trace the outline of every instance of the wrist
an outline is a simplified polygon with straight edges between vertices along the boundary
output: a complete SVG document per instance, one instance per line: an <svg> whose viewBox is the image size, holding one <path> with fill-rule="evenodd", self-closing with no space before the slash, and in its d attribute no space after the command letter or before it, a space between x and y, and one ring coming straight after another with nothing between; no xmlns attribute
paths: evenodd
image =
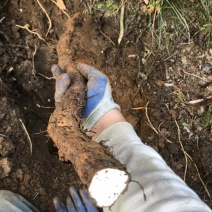
<svg viewBox="0 0 212 212"><path fill-rule="evenodd" d="M91 130L93 134L94 133L95 134L93 138L95 140L101 132L102 132L107 128L112 125L119 122L126 122L126 120L119 110L115 109L112 109L100 118L94 125Z"/></svg>

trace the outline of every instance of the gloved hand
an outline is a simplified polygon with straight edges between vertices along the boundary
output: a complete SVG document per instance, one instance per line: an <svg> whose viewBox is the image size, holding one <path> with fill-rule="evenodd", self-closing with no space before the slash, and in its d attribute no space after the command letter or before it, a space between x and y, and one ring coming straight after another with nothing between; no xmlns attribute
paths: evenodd
<svg viewBox="0 0 212 212"><path fill-rule="evenodd" d="M59 66L60 65L53 65L51 69L51 71L55 79L56 79L55 92L54 99L55 97L55 103L57 103L61 102L61 99L64 94L68 88L71 82L71 79L69 74L65 73L64 72Z"/></svg>
<svg viewBox="0 0 212 212"><path fill-rule="evenodd" d="M82 63L78 63L77 67L80 73L88 80L87 87L87 99L85 108L84 113L84 117L85 119L83 125L84 129L90 131L94 124L104 115L108 112L113 109L116 109L120 111L120 106L115 103L114 103L111 92L111 86L108 77L104 74L98 70L91 66Z"/></svg>
<svg viewBox="0 0 212 212"><path fill-rule="evenodd" d="M83 128L88 131L90 131L94 124L105 114L113 109L121 110L119 105L114 103L111 92L111 88L109 80L107 76L98 70L91 66L82 63L78 63L77 67L80 73L88 80L87 87L86 104L84 112L84 119ZM58 103L60 102L62 97L68 88L70 84L71 80L70 76L66 73L64 73L62 69L57 65L53 65L51 69L52 73L56 80L55 102Z"/></svg>
<svg viewBox="0 0 212 212"><path fill-rule="evenodd" d="M88 192L85 190L80 190L78 194L77 190L73 187L72 187L69 189L71 197L69 195L67 198L66 202L66 206L60 201L58 197L56 197L53 199L54 207L55 205L56 212L98 212L97 208L94 205L92 201L89 196ZM79 194L80 192L80 196Z"/></svg>

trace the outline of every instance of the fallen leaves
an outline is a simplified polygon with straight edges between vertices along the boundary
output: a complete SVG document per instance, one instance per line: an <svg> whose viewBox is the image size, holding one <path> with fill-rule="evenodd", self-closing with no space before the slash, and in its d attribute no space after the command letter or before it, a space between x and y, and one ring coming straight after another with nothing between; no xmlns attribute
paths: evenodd
<svg viewBox="0 0 212 212"><path fill-rule="evenodd" d="M57 4L60 9L62 10L66 10L66 7L63 1L64 0L57 0Z"/></svg>

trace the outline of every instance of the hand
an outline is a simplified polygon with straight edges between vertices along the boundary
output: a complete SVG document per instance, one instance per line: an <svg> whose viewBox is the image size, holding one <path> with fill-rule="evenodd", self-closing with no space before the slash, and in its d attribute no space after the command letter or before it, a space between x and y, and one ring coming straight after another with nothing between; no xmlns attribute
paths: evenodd
<svg viewBox="0 0 212 212"><path fill-rule="evenodd" d="M80 190L78 194L77 190L73 187L72 187L69 189L71 197L69 196L68 196L66 201L67 203L67 207L60 201L58 197L55 197L53 200L54 205L56 210L56 212L98 212L97 208L94 205L92 201L89 196L88 192L85 190ZM79 194L80 192L80 196Z"/></svg>
<svg viewBox="0 0 212 212"><path fill-rule="evenodd" d="M64 72L59 66L60 65L53 65L51 69L51 71L53 75L56 80L55 89L55 93L54 97L55 99L55 103L57 103L61 102L61 99L64 94L68 88L71 82L71 78L70 78L69 74L65 73Z"/></svg>
<svg viewBox="0 0 212 212"><path fill-rule="evenodd" d="M103 116L110 111L114 109L116 109L120 111L120 106L114 103L112 96L111 86L108 77L104 74L98 70L91 66L82 63L78 63L77 67L80 73L88 80L87 85L87 99L85 108L84 113L85 120L83 125L86 130L90 131L96 122Z"/></svg>
<svg viewBox="0 0 212 212"><path fill-rule="evenodd" d="M113 100L112 95L110 83L108 77L95 68L85 64L79 63L77 67L80 73L88 80L87 87L87 99L85 108L84 113L84 121L83 125L86 130L90 131L95 132L94 140L104 129L113 124L119 122L124 122L126 121L120 112L120 108L119 105L115 104ZM56 80L55 103L61 102L62 97L68 88L70 84L71 80L70 76L66 73L64 73L62 69L57 65L53 65L51 69L52 73Z"/></svg>

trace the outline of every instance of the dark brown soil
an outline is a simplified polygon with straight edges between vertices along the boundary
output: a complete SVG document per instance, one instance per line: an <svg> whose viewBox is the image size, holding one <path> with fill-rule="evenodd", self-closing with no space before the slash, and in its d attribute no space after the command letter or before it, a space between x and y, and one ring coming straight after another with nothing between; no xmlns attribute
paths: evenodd
<svg viewBox="0 0 212 212"><path fill-rule="evenodd" d="M208 94L207 88L211 85L210 76L201 70L201 66L207 61L212 59L212 52L203 50L198 46L194 44L179 43L173 54L165 59L161 60L156 53L145 65L140 65L137 59L138 49L143 55L144 45L149 39L145 36L135 43L136 32L129 32L120 46L116 45L118 38L118 20L103 20L96 12L93 17L85 14L85 6L77 1L65 1L68 13L72 16L79 11L79 18L75 24L75 32L72 37L72 57L75 62L84 62L102 70L110 79L113 89L114 100L122 107L122 111L127 120L132 124L143 141L151 146L163 156L166 161L179 176L183 177L185 166L185 159L179 143L175 118L181 130L181 141L185 149L191 156L199 169L200 174L209 192L212 193L211 169L212 159L211 155L212 149L211 130L210 126L203 126L201 117L211 104L208 100L198 104L189 105L184 103L196 99L205 98ZM57 151L46 131L49 118L54 109L54 80L45 77L51 77L50 69L52 64L57 63L56 46L61 34L67 29L65 23L67 18L51 1L43 0L41 1L51 18L53 25L47 38L45 37L48 27L48 22L36 0L32 1L23 0L19 1L11 0L3 0L0 6L0 20L5 17L0 24L0 136L0 189L7 189L19 193L31 202L42 211L53 211L52 198L58 195L65 199L70 185L74 185L79 188L83 186L75 172L73 165L59 161ZM197 171L193 163L189 161L186 181L210 207L212 203L201 182ZM16 24L23 25L28 24L45 38L48 45L23 29L19 29ZM147 123L147 117L144 109L148 101L148 115L158 134L153 131ZM20 119L24 123L32 141L32 155L30 151L30 145ZM202 78L207 78L207 82L203 82L200 78L194 77L197 75ZM33 53L37 47L33 68Z"/></svg>

